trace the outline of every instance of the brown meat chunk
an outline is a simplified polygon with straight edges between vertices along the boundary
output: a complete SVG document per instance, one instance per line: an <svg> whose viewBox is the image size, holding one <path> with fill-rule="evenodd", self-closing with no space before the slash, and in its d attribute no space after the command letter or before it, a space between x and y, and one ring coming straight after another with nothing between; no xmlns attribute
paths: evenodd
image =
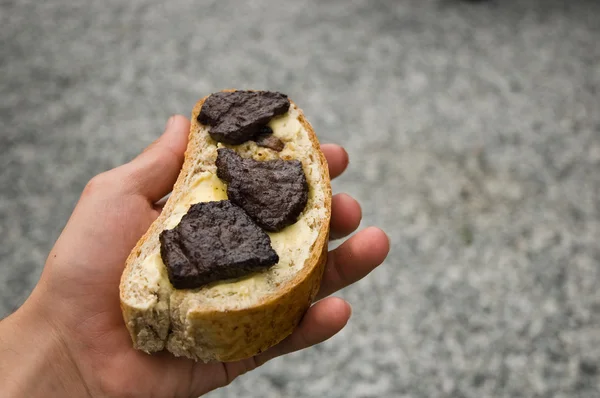
<svg viewBox="0 0 600 398"><path fill-rule="evenodd" d="M260 91L235 91L233 92L220 92L212 94L207 98L202 107L197 119L199 123L211 126L209 133L214 140L233 145L238 145L253 139L274 116L281 115L287 112L290 106L290 101L286 95L278 92Z"/></svg>
<svg viewBox="0 0 600 398"><path fill-rule="evenodd" d="M215 281L240 277L276 264L279 260L277 253L273 250L269 236L255 224L243 210L229 200L200 203L193 205L175 228L161 232L159 236L161 257L166 265L170 282L176 289L193 289Z"/></svg>
<svg viewBox="0 0 600 398"><path fill-rule="evenodd" d="M268 126L264 126L258 135L254 139L257 145L263 147L269 148L278 152L281 152L284 148L285 144L278 138L272 135L273 133L272 129Z"/></svg>
<svg viewBox="0 0 600 398"><path fill-rule="evenodd" d="M300 160L282 160L256 161L252 159L243 158L231 149L221 148L218 152L216 163L217 167L217 176L228 183L227 191L229 200L244 209L257 224L264 229L271 232L276 232L295 222L306 206L308 198L308 185Z"/></svg>

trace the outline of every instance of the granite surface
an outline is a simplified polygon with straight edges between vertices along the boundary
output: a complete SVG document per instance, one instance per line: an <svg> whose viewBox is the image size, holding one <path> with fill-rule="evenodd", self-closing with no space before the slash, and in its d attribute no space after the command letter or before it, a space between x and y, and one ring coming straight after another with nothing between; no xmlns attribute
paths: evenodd
<svg viewBox="0 0 600 398"><path fill-rule="evenodd" d="M274 89L287 92L305 111L323 141L343 143L351 155L351 168L333 187L355 195L364 205L363 226L378 224L389 233L393 247L388 261L368 278L340 293L354 306L354 317L341 335L311 350L276 360L209 397L600 397L600 43L599 0L508 0L465 2L451 0L359 1L276 1L106 0L101 2L1 0L0 11L0 317L21 305L39 276L44 259L64 225L85 182L95 174L129 160L158 135L171 113L189 113L197 98L225 87Z"/></svg>

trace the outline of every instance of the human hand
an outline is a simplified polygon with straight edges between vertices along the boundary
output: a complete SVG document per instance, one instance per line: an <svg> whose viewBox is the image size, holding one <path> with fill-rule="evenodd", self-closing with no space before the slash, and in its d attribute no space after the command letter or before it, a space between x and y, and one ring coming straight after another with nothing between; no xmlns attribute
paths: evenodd
<svg viewBox="0 0 600 398"><path fill-rule="evenodd" d="M119 303L119 281L128 254L161 211L158 201L171 191L183 163L190 122L181 115L170 119L164 134L131 162L96 176L86 186L71 217L49 256L39 282L26 302L17 312L0 323L0 385L7 385L16 396L59 396L196 397L227 384L240 375L255 368L276 357L317 344L333 336L343 328L350 317L351 308L344 300L327 296L364 277L384 260L389 250L388 237L378 228L368 228L356 234L330 253L317 301L308 311L295 332L278 345L252 358L238 362L206 364L172 356L166 352L150 355L133 349L130 337L124 324ZM360 205L348 195L339 194L332 197L331 238L336 239L346 237L358 227L361 217ZM332 179L338 176L348 167L347 153L337 145L322 145Z"/></svg>

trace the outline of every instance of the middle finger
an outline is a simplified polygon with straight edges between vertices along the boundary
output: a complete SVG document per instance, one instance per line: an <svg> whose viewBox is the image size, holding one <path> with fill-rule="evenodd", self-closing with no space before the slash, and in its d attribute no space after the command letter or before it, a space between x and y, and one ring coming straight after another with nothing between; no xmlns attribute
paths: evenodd
<svg viewBox="0 0 600 398"><path fill-rule="evenodd" d="M343 193L334 195L332 199L332 211L330 225L331 226L330 235L331 240L339 239L345 237L356 230L361 222L362 214L361 208L358 202L349 195Z"/></svg>

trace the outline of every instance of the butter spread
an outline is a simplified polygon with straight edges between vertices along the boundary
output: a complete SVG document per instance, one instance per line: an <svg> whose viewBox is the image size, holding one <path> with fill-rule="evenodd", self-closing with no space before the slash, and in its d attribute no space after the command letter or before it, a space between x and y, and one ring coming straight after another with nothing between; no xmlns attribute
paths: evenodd
<svg viewBox="0 0 600 398"><path fill-rule="evenodd" d="M301 124L296 117L290 117L290 112L282 116L273 118L267 125L273 130L273 135L285 141L291 141L296 139L298 134L302 128Z"/></svg>
<svg viewBox="0 0 600 398"><path fill-rule="evenodd" d="M216 294L224 296L232 295L245 296L251 296L254 291L259 290L263 291L268 289L269 283L265 272L253 274L248 276L234 280L224 281L218 282L211 287L212 291Z"/></svg>
<svg viewBox="0 0 600 398"><path fill-rule="evenodd" d="M170 284L166 272L166 268L163 263L159 253L154 253L146 258L142 265L144 269L141 275L145 278L144 283L148 286L158 289L153 292L156 294L149 296L153 299L147 303L146 307L149 308L154 306L158 310L166 310L168 306L168 302L161 299L168 296L170 292Z"/></svg>
<svg viewBox="0 0 600 398"><path fill-rule="evenodd" d="M222 181L214 174L209 172L204 172L199 175L189 189L187 194L179 200L172 214L165 223L167 229L172 229L179 223L192 204L203 202L226 200L227 198L226 187Z"/></svg>

